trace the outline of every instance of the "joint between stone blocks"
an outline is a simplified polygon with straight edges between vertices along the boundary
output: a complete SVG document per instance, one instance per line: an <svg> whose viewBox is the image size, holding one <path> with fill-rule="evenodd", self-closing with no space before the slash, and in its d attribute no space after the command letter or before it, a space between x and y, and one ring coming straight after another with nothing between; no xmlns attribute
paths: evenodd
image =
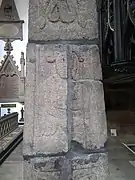
<svg viewBox="0 0 135 180"><path fill-rule="evenodd" d="M45 45L49 44L47 45L51 44L56 45L54 44L58 45L56 44L69 45L99 45L99 38L94 38L89 40L87 39L82 39L78 40L80 39L76 40L47 40L49 41L43 40L34 40L30 39L29 38L28 43L35 44L43 45L47 44Z"/></svg>

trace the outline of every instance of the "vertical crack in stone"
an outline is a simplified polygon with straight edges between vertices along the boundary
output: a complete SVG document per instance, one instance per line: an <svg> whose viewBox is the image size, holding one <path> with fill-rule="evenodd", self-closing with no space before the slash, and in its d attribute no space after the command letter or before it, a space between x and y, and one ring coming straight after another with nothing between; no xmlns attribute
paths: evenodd
<svg viewBox="0 0 135 180"><path fill-rule="evenodd" d="M67 98L67 121L68 137L68 141L69 149L71 149L72 132L73 125L73 121L72 108L72 102L73 92L72 77L72 73L71 75L72 69L72 58L71 58L69 46L67 46L67 74L68 72L67 77L68 77L67 80L67 84L68 88L67 86L68 91Z"/></svg>

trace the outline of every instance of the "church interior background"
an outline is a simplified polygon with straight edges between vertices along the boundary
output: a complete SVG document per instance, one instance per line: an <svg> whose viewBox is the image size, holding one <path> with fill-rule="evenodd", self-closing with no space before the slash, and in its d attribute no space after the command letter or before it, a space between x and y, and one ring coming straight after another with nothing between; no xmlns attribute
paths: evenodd
<svg viewBox="0 0 135 180"><path fill-rule="evenodd" d="M12 72L12 76L14 73L14 77L13 78L17 80L9 80L9 77L7 77L7 81L5 81L6 76L1 78L1 88L4 80L4 82L5 82L3 87L0 91L6 94L1 94L0 100L1 99L0 103L1 111L0 116L2 116L9 113L8 110L9 109L10 109L10 113L15 112L17 111L19 114L18 119L22 118L21 117L21 109L24 108L24 93L25 92L20 92L20 90L23 89L22 91L24 91L25 82L26 70L26 66L22 67L21 62L22 54L23 52L23 56L24 62L26 59L26 49L28 38L28 0L22 1L15 0L16 5L19 15L20 19L22 19L24 20L23 29L23 41L17 40L12 43L13 49L11 53L11 55L6 61L6 51L4 51L5 42L1 40L0 41L0 56L1 70L1 74L5 73L4 72L4 71L8 71L7 73L11 74L11 70ZM13 95L11 91L9 96L9 92L4 91L11 88L13 91ZM16 91L18 91L18 97L15 97ZM2 2L2 0L0 0L0 5ZM25 8L20 8L23 6ZM18 86L18 90L17 88L16 86ZM7 63L6 64L6 65L3 64ZM24 68L24 70L21 69ZM16 79L17 77L18 79L18 80Z"/></svg>

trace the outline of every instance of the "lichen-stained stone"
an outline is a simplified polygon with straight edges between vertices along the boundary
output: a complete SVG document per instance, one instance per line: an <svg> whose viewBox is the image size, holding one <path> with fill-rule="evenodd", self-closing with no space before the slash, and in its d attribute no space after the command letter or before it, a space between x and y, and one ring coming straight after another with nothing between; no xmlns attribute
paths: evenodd
<svg viewBox="0 0 135 180"><path fill-rule="evenodd" d="M103 89L102 83L99 81L83 81L79 82L74 82L73 93L72 111L73 121L73 132L72 130L73 136L73 140L76 141L81 144L84 148L88 149L92 149L104 147L104 143L105 144L107 139L106 124L106 119L104 102Z"/></svg>
<svg viewBox="0 0 135 180"><path fill-rule="evenodd" d="M56 169L55 169L54 165L55 165L53 161L53 164L51 159L48 159L48 161L43 159L44 158L40 158L38 159L34 159L28 162L29 161L24 161L24 180L59 180L60 178L60 171Z"/></svg>
<svg viewBox="0 0 135 180"><path fill-rule="evenodd" d="M65 1L61 0L30 0L29 5L30 3L29 16L29 39L32 40L60 40L58 39L65 40L86 39L91 39L98 38L98 32L97 15L96 0L69 0Z"/></svg>
<svg viewBox="0 0 135 180"><path fill-rule="evenodd" d="M35 51L34 51L36 59L35 60L34 65L32 65L34 60L32 57L28 58L29 71L31 68L34 72L34 78L33 73L27 72L28 81L33 80L29 83L33 86L27 85L26 101L27 105L25 106L29 108L26 114L26 118L27 120L26 124L24 132L25 136L24 141L24 146L32 146L31 153L37 153L35 152L41 153L48 154L68 151L67 123L67 108L66 104L67 98L67 62L66 47L59 45L36 45ZM30 127L27 123L30 123L31 121L33 132L29 132ZM27 93L34 92L34 97ZM32 136L32 140L28 135ZM29 45L28 48L32 48ZM33 108L29 107L33 106Z"/></svg>
<svg viewBox="0 0 135 180"><path fill-rule="evenodd" d="M108 169L107 164L108 160L107 158L107 154L103 154L97 153L98 154L94 153L96 154L92 154L85 156L80 156L73 158L72 163L73 175L72 179L75 180L89 180L87 179L94 180L108 180Z"/></svg>
<svg viewBox="0 0 135 180"><path fill-rule="evenodd" d="M91 79L100 80L102 79L102 75L101 64L99 56L99 49L97 45L69 45L69 54L70 60L69 60L71 64L71 74L72 78L74 81L83 80Z"/></svg>
<svg viewBox="0 0 135 180"><path fill-rule="evenodd" d="M108 180L107 178L108 170L107 163L108 159L107 158L107 154L103 153L87 154L77 154L76 152L76 155L70 156L66 156L46 157L36 157L24 162L25 166L25 171L24 180L72 180L86 180L90 179L95 180Z"/></svg>
<svg viewBox="0 0 135 180"><path fill-rule="evenodd" d="M28 161L25 161L25 167L27 167L28 171L26 169L27 174L24 176L27 177L23 180L30 180L28 179L37 180L71 180L71 160L70 160L64 156L58 156L54 157L41 157L33 158Z"/></svg>

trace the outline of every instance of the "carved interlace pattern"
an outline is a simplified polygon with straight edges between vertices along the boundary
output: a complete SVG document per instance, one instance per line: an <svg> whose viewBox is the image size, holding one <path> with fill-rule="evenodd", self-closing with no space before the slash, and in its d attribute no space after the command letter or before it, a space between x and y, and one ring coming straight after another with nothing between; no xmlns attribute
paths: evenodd
<svg viewBox="0 0 135 180"><path fill-rule="evenodd" d="M86 12L89 12L85 9L80 11L81 5L84 2L82 1L76 0L76 2L74 2L71 0L48 0L47 3L46 7L43 7L42 10L42 17L44 13L44 18L45 18L44 22L40 28L40 29L44 29L46 26L46 24L47 20L52 23L55 23L60 22L68 24L74 22L76 19L77 21L79 26L83 28L85 28L87 24L87 17ZM40 4L42 3L40 0ZM42 6L43 5L39 6L42 7ZM84 17L85 15L85 19Z"/></svg>

